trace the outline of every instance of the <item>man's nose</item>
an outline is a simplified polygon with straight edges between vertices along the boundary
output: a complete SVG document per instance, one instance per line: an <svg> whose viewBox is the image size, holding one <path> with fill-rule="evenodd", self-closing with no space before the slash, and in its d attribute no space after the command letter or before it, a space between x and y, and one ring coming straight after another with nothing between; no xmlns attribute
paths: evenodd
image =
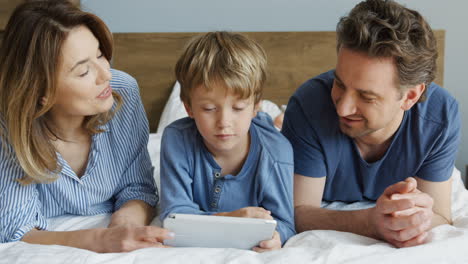
<svg viewBox="0 0 468 264"><path fill-rule="evenodd" d="M336 110L339 116L343 117L355 114L357 109L356 104L356 100L352 95L348 94L343 94L336 102Z"/></svg>

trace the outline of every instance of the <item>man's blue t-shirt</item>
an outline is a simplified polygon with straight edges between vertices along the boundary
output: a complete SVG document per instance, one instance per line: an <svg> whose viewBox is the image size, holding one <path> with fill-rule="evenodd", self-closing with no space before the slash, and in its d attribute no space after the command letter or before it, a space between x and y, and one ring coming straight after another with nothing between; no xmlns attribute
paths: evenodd
<svg viewBox="0 0 468 264"><path fill-rule="evenodd" d="M250 128L251 143L248 155L238 175L229 175L221 176L221 168L207 149L193 119L187 117L174 122L164 130L161 146L161 210L160 219L163 220L171 213L204 214L213 214L219 212L230 212L245 207L254 206L262 207L270 211L272 216L277 222L277 229L280 234L282 243L295 234L293 202L293 158L292 147L286 138L278 132L267 114L259 112L252 122Z"/></svg>
<svg viewBox="0 0 468 264"><path fill-rule="evenodd" d="M291 142L294 152L294 169L296 174L312 177L326 177L326 183L322 200L351 202L365 200L377 200L386 187L412 176L416 176L424 180L437 182L444 181L450 178L453 168L460 137L460 121L457 102L447 91L433 83L426 87L426 101L415 104L410 110L405 111L402 123L394 135L391 144L382 158L376 162L370 163L363 160L353 140L341 132L337 113L331 97L331 90L334 78L334 69L309 80L300 87L290 99L285 115L282 132Z"/></svg>

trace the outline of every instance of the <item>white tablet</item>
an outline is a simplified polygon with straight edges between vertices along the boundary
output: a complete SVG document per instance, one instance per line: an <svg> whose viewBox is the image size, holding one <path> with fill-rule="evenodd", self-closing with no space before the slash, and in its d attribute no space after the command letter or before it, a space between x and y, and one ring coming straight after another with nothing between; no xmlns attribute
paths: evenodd
<svg viewBox="0 0 468 264"><path fill-rule="evenodd" d="M272 239L276 226L276 220L269 220L253 218L228 217L222 216L185 214L171 214L163 221L163 227L175 233L175 238L163 241L165 245L180 247L200 247L250 249L258 245L261 241Z"/></svg>

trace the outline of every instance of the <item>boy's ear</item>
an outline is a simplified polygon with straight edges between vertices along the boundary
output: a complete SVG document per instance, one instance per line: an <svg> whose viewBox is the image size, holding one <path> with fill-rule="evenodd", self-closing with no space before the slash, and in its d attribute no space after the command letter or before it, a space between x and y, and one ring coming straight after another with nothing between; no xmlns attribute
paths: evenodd
<svg viewBox="0 0 468 264"><path fill-rule="evenodd" d="M260 112L261 101L261 99L259 102L255 104L254 109L254 113L255 115L253 116L256 116L258 112L259 110Z"/></svg>
<svg viewBox="0 0 468 264"><path fill-rule="evenodd" d="M416 104L422 95L426 88L424 83L421 83L410 88L405 92L404 99L402 106L403 111L409 110L414 104Z"/></svg>
<svg viewBox="0 0 468 264"><path fill-rule="evenodd" d="M184 104L185 109L187 113L190 118L193 118L193 113L190 106L184 102L183 104Z"/></svg>

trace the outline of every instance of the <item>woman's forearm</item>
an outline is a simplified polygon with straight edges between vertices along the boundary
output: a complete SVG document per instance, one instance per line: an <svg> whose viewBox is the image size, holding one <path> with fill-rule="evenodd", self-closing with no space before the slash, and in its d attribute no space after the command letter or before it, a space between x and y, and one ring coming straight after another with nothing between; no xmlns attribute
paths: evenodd
<svg viewBox="0 0 468 264"><path fill-rule="evenodd" d="M149 224L153 220L155 213L155 209L151 206L143 201L139 200L132 200L127 202L117 211L112 215L109 227L124 225L137 226L144 226Z"/></svg>
<svg viewBox="0 0 468 264"><path fill-rule="evenodd" d="M165 239L174 239L174 234L165 229L155 226L139 226L137 227L126 225L109 228L91 229L74 231L58 232L33 230L29 232L23 237L22 241L35 244L50 245L61 245L80 248L90 250L101 253L108 252L127 252L142 248L155 247L164 247L162 244Z"/></svg>
<svg viewBox="0 0 468 264"><path fill-rule="evenodd" d="M72 231L62 231L58 232L52 231L46 231L38 230L34 229L23 236L22 241L33 244L52 245L61 245L85 249L90 250L97 252L105 252L101 239L104 235L105 229L91 229Z"/></svg>
<svg viewBox="0 0 468 264"><path fill-rule="evenodd" d="M156 227L148 227L147 225L152 221L154 214L154 208L142 201L138 200L131 200L123 205L120 209L113 214L108 228L101 228L72 231L45 231L34 229L23 236L22 241L33 244L52 245L61 245L85 249L97 252L114 252L129 251L141 247L145 247L158 246L158 244L150 243L143 244L139 241L143 234L148 237L143 240L149 241L158 241L167 236L167 231ZM122 247L122 243L118 242L123 240L128 240L133 242L126 244L130 247Z"/></svg>

